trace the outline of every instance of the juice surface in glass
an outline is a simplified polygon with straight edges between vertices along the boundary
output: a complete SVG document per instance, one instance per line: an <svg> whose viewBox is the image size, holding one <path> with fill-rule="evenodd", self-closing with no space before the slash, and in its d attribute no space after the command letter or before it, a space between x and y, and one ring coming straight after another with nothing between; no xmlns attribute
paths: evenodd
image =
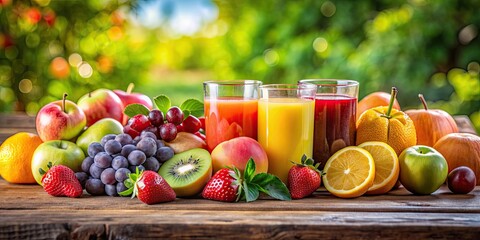
<svg viewBox="0 0 480 240"><path fill-rule="evenodd" d="M345 95L333 94L317 94L315 101L315 113L314 136L314 148L313 157L316 162L321 162L321 167L322 169L329 157L342 148L348 146L355 145L356 119L357 98Z"/></svg>
<svg viewBox="0 0 480 240"><path fill-rule="evenodd" d="M206 137L208 148L210 152L220 143L237 137L244 136L250 137L257 140L257 107L258 99L247 99L239 97L221 97L216 99L205 99L204 103L205 105L205 111Z"/></svg>
<svg viewBox="0 0 480 240"><path fill-rule="evenodd" d="M268 99L260 99L258 103L258 141L266 151L269 162L269 168L268 172L277 176L285 183L287 182L288 172L293 165L291 161L300 162L302 155L305 154L309 157L312 157L313 140L314 101L311 99L291 98L272 98Z"/></svg>

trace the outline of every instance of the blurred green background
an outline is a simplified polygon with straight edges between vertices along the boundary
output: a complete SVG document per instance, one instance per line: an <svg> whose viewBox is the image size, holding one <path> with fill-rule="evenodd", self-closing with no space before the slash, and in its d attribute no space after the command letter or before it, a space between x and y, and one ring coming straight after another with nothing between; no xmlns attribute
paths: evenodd
<svg viewBox="0 0 480 240"><path fill-rule="evenodd" d="M96 88L125 89L130 82L136 83L135 92L142 92L152 97L165 93L177 104L189 97L202 98L202 82L206 80L257 79L267 83L295 82L306 78L337 78L354 79L360 81L360 98L374 91L390 91L391 85L399 88L398 100L404 109L421 107L417 94L423 93L433 108L441 108L452 114L467 114L480 131L480 40L478 35L480 24L480 0L421 0L339 1L315 0L293 1L282 0L274 1L181 0L136 1L122 0L38 0L26 1L0 0L0 112L24 111L34 115L44 104L61 98L62 92L68 92L71 100L75 101L83 95Z"/></svg>

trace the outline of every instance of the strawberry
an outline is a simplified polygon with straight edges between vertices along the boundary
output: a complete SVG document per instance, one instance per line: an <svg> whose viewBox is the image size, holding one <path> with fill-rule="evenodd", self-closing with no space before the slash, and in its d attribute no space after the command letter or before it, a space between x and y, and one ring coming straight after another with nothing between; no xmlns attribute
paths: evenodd
<svg viewBox="0 0 480 240"><path fill-rule="evenodd" d="M315 166L313 164L313 160L303 155L301 162L301 164L293 163L296 164L290 168L288 175L288 188L290 192L293 199L300 199L310 195L314 192L320 187L321 181L321 172L317 168L319 164Z"/></svg>
<svg viewBox="0 0 480 240"><path fill-rule="evenodd" d="M150 170L139 172L138 167L136 173L129 174L129 179L125 180L125 185L130 188L125 191L120 193L120 195L125 196L132 195L132 199L137 195L138 199L147 204L153 204L172 201L176 199L176 195L174 191L166 181L156 172Z"/></svg>
<svg viewBox="0 0 480 240"><path fill-rule="evenodd" d="M57 165L52 167L43 175L42 180L42 184L45 191L49 194L57 197L61 196L74 197L78 197L82 195L83 191L82 187L80 183L76 177L74 171L67 167L62 165Z"/></svg>
<svg viewBox="0 0 480 240"><path fill-rule="evenodd" d="M238 180L239 176L239 172L231 169L225 168L221 169L215 173L206 185L202 193L203 198L213 200L229 202L233 202L237 200L237 196L239 188Z"/></svg>

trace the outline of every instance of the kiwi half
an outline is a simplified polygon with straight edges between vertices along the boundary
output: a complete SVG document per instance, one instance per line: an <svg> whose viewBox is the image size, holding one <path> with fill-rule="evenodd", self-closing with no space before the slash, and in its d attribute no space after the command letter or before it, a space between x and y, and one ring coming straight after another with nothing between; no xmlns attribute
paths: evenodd
<svg viewBox="0 0 480 240"><path fill-rule="evenodd" d="M199 148L195 148L190 150L177 154L161 166L158 172L167 182L175 192L178 197L186 197L193 196L201 192L206 184L210 179L212 175L212 160L209 152L204 149Z"/></svg>

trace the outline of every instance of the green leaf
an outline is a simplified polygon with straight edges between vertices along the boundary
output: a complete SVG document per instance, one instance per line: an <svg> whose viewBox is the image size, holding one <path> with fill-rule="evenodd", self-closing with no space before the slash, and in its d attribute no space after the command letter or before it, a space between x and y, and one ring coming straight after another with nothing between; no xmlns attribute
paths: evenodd
<svg viewBox="0 0 480 240"><path fill-rule="evenodd" d="M251 202L257 200L259 196L259 190L255 184L249 184L246 182L244 182L244 189L246 197L246 202Z"/></svg>
<svg viewBox="0 0 480 240"><path fill-rule="evenodd" d="M276 176L271 174L265 173L260 173L255 176L252 182L253 183L257 184L262 188L258 188L259 190L276 199L283 200L291 200L291 196L289 191L285 184Z"/></svg>
<svg viewBox="0 0 480 240"><path fill-rule="evenodd" d="M147 107L141 104L130 104L125 107L124 112L127 116L132 117L139 114L145 115L149 116L148 115L150 111Z"/></svg>
<svg viewBox="0 0 480 240"><path fill-rule="evenodd" d="M154 102L157 108L158 109L164 113L166 113L171 106L171 100L165 95L160 95L154 98Z"/></svg>
<svg viewBox="0 0 480 240"><path fill-rule="evenodd" d="M128 196L132 195L133 192L133 188L128 188L128 189L119 193L120 196Z"/></svg>
<svg viewBox="0 0 480 240"><path fill-rule="evenodd" d="M188 116L185 112L186 112L190 115L192 115L198 117L203 116L204 114L204 103L196 99L187 99L181 104L180 108L184 113L185 117Z"/></svg>
<svg viewBox="0 0 480 240"><path fill-rule="evenodd" d="M255 162L254 162L253 158L250 158L247 163L244 172L244 177L246 182L251 182L254 177L256 168Z"/></svg>

